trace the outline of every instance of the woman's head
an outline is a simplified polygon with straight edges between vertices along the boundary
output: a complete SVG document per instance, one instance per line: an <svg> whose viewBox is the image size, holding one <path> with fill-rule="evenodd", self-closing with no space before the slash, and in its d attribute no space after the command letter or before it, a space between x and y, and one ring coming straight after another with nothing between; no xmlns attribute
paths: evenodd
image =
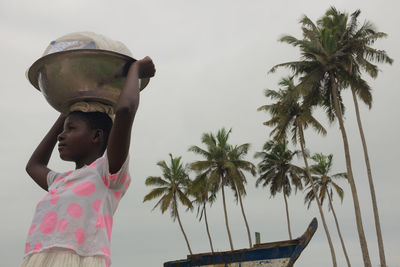
<svg viewBox="0 0 400 267"><path fill-rule="evenodd" d="M75 161L80 159L91 153L95 152L102 156L107 146L108 139L113 123L111 119L107 114L99 112L90 112L72 111L67 117L64 124L64 130L58 137L60 155L62 159L70 161Z"/></svg>
<svg viewBox="0 0 400 267"><path fill-rule="evenodd" d="M102 147L103 152L104 152L107 146L108 139L113 123L111 119L107 114L100 112L88 112L74 111L69 114L69 116L76 116L85 121L90 129L95 130L99 129L103 131L103 149Z"/></svg>

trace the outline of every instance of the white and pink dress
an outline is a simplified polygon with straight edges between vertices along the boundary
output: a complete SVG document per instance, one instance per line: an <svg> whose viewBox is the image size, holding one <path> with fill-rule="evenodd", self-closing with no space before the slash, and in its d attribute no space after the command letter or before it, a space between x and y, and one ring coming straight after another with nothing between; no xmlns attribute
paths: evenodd
<svg viewBox="0 0 400 267"><path fill-rule="evenodd" d="M29 230L25 248L25 255L24 262L29 261L30 256L43 252L63 251L70 254L82 257L92 256L101 260L103 266L111 265L110 250L110 245L113 220L113 216L122 197L125 193L131 181L128 169L129 156L119 172L112 175L109 171L107 155L98 159L88 166L72 171L64 173L58 173L50 171L47 177L48 187L48 193L37 205L31 226ZM24 263L20 266L30 266Z"/></svg>

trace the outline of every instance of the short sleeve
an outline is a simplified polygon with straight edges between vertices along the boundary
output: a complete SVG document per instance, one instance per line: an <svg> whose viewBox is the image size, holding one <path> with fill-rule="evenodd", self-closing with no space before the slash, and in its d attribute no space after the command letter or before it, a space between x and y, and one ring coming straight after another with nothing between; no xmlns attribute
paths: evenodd
<svg viewBox="0 0 400 267"><path fill-rule="evenodd" d="M49 188L52 184L53 184L57 177L58 177L62 174L52 171L51 169L47 175L47 184Z"/></svg>
<svg viewBox="0 0 400 267"><path fill-rule="evenodd" d="M127 157L120 170L113 174L110 174L109 169L109 165L107 153L105 153L104 168L104 174L105 174L104 178L103 178L106 185L113 190L124 191L127 189L130 183L129 164L129 155L127 155Z"/></svg>

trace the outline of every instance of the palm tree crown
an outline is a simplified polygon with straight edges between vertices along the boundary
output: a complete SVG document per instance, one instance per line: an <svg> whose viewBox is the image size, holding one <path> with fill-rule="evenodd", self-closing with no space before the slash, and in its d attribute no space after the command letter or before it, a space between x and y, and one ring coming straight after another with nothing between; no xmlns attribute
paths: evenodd
<svg viewBox="0 0 400 267"><path fill-rule="evenodd" d="M256 186L262 185L264 187L269 186L271 196L275 196L279 192L283 192L286 196L290 196L292 189L292 184L296 189L302 189L303 186L301 181L304 173L304 169L292 163L294 157L301 153L298 150L294 151L289 150L287 146L288 145L287 141L282 143L275 141L269 141L264 144L263 151L255 154L256 158L262 158L258 165L260 176L256 181Z"/></svg>
<svg viewBox="0 0 400 267"><path fill-rule="evenodd" d="M343 200L344 194L343 190L334 180L342 178L347 179L347 174L344 172L331 175L330 173L332 166L333 158L332 154L326 156L321 153L317 153L319 154L315 154L311 157L315 164L310 166L310 168L315 185L318 192L318 196L321 201L322 205L328 193L332 199L333 195L333 188L341 200ZM310 185L307 189L308 192L305 197L305 203L308 203L308 209L315 198L315 195L312 190ZM305 184L309 184L308 178Z"/></svg>
<svg viewBox="0 0 400 267"><path fill-rule="evenodd" d="M294 77L285 77L280 80L279 85L281 87L278 91L267 89L264 95L274 101L272 104L262 106L258 108L258 112L263 110L269 112L271 116L270 120L264 122L264 125L274 127L270 134L275 139L279 141L286 140L289 131L290 133L292 142L296 144L298 139L300 139L300 134L310 126L319 133L326 134L326 130L312 115L312 107L303 102L301 96L294 83Z"/></svg>
<svg viewBox="0 0 400 267"><path fill-rule="evenodd" d="M148 186L159 186L151 190L144 198L143 202L155 199L160 197L160 200L156 204L153 209L159 206L163 214L169 208L171 213L171 216L175 221L177 214L178 203L181 202L185 207L193 208L192 203L187 196L187 191L190 180L187 172L187 168L182 165L181 161L181 157L174 158L170 153L170 165L169 167L165 161L158 162L157 165L162 169L163 177L155 176L151 176L146 179L145 184Z"/></svg>

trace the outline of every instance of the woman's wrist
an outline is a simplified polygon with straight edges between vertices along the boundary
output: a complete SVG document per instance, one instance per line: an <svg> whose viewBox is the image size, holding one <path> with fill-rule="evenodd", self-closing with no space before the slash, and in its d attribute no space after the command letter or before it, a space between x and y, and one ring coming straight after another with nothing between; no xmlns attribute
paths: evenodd
<svg viewBox="0 0 400 267"><path fill-rule="evenodd" d="M136 61L132 63L129 69L128 74L129 75L136 74L139 78L139 66L138 61Z"/></svg>

